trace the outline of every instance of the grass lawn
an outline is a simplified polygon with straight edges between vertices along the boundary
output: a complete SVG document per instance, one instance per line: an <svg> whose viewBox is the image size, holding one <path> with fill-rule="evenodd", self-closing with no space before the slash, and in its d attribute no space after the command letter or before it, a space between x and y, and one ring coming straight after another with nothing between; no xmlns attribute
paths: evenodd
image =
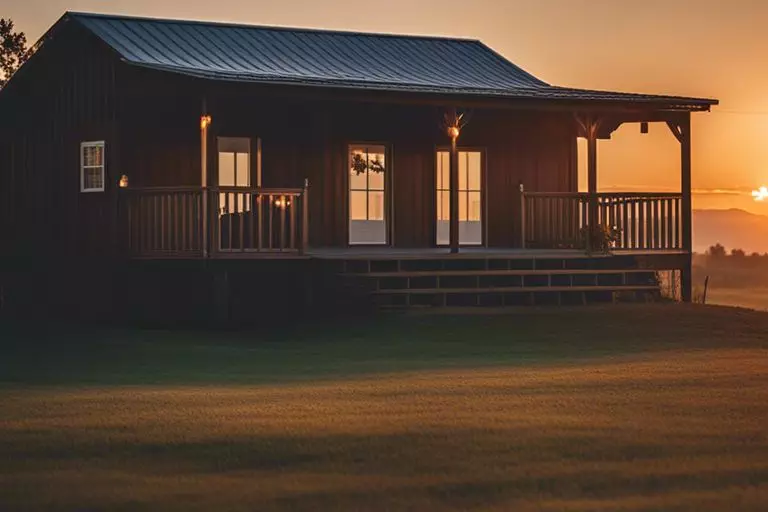
<svg viewBox="0 0 768 512"><path fill-rule="evenodd" d="M97 330L3 331L0 364L0 510L574 510L768 510L768 314L738 309L673 305L630 305L563 309L525 309L505 314L387 316L346 325L316 324L262 332L227 333Z"/></svg>

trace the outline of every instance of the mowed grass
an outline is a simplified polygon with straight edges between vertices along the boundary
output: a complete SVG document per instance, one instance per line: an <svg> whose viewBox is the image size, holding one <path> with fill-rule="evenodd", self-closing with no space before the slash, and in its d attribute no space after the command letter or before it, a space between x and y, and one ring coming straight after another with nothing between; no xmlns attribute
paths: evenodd
<svg viewBox="0 0 768 512"><path fill-rule="evenodd" d="M767 510L768 505L768 314L736 309L671 305L633 305L566 309L529 309L505 314L399 316L362 320L351 325L319 324L280 331L221 334L147 331L5 332L0 377L0 510Z"/></svg>

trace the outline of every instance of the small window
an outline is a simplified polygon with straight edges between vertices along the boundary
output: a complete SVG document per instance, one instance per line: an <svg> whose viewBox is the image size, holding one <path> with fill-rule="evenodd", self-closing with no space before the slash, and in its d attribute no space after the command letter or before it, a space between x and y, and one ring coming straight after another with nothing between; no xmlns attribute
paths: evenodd
<svg viewBox="0 0 768 512"><path fill-rule="evenodd" d="M95 142L85 142L81 143L81 192L100 192L105 190L105 145L104 141L99 141Z"/></svg>

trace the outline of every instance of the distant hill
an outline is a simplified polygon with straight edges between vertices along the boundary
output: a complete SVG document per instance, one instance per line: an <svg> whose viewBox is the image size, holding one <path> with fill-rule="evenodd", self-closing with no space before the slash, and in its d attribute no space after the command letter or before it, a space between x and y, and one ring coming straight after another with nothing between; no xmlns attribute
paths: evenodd
<svg viewBox="0 0 768 512"><path fill-rule="evenodd" d="M701 253L705 252L709 247L717 243L724 245L728 251L735 248L743 249L748 254L753 252L768 253L768 216L755 214L739 209L721 210L693 210L693 239L694 251Z"/></svg>

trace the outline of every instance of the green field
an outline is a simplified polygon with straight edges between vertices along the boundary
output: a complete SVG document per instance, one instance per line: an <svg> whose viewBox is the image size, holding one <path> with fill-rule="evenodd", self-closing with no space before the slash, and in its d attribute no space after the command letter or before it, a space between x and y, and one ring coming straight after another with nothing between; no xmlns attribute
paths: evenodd
<svg viewBox="0 0 768 512"><path fill-rule="evenodd" d="M745 310L675 305L629 305L554 309L526 309L504 314L391 316L359 320L351 325L318 324L263 332L227 333L52 329L48 332L5 329L0 369L0 509L5 510L599 510L768 510L768 314Z"/></svg>
<svg viewBox="0 0 768 512"><path fill-rule="evenodd" d="M707 300L707 304L741 307L755 309L761 311L768 311L768 287L740 288L713 287L708 291Z"/></svg>

